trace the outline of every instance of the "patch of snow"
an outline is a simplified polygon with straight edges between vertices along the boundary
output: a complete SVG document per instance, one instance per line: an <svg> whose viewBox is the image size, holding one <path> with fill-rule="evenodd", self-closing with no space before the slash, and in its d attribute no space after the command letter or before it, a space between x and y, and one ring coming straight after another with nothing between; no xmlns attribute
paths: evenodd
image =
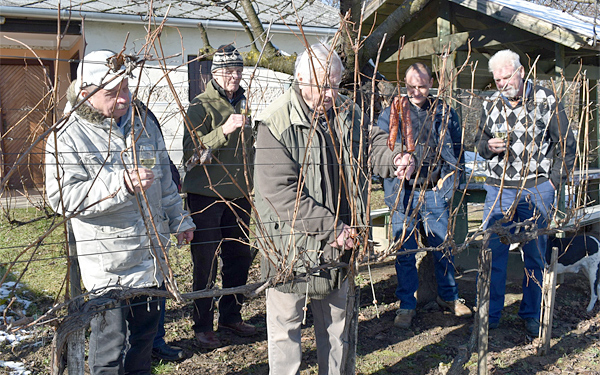
<svg viewBox="0 0 600 375"><path fill-rule="evenodd" d="M30 375L31 371L25 369L23 362L5 361L0 360L0 367L5 367L10 369L9 375Z"/></svg>
<svg viewBox="0 0 600 375"><path fill-rule="evenodd" d="M31 337L26 330L19 330L15 332L8 332L0 330L0 345L9 345L13 347L17 346L21 341ZM9 375L30 375L31 371L27 370L22 362L8 361L0 360L0 368L3 367L9 369ZM0 287L0 300L4 300L8 301L0 305L0 314L6 310L10 295L14 291L16 286L18 292L19 286L14 282L4 282ZM31 302L24 299L16 295L17 306L23 307L25 311ZM7 316L5 321L1 314L0 316L0 324L10 324L14 317ZM11 309L15 307L15 303L13 303Z"/></svg>
<svg viewBox="0 0 600 375"><path fill-rule="evenodd" d="M22 341L31 337L26 330L20 330L16 332L18 333L8 333L4 331L0 331L0 343L8 343L13 347L17 345Z"/></svg>
<svg viewBox="0 0 600 375"><path fill-rule="evenodd" d="M12 281L8 281L3 283L0 287L0 300L2 299L9 298L10 294L14 291L19 291L22 285L17 285L17 283ZM31 302L22 298L17 295L15 302L19 304L23 309L23 314L28 308L31 304ZM6 309L6 304L2 304L0 307L0 314ZM13 305L14 308L14 302Z"/></svg>

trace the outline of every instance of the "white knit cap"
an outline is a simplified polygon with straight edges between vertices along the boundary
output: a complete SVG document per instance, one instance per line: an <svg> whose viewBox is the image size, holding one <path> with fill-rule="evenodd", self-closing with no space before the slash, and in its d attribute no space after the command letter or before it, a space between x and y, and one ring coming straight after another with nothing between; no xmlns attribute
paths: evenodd
<svg viewBox="0 0 600 375"><path fill-rule="evenodd" d="M79 63L77 71L77 90L92 85L100 87L104 84L103 89L110 90L118 86L124 78L128 78L126 74L122 73L126 70L123 64L114 71L109 65L109 59L117 54L115 52L108 50L99 50L88 53Z"/></svg>

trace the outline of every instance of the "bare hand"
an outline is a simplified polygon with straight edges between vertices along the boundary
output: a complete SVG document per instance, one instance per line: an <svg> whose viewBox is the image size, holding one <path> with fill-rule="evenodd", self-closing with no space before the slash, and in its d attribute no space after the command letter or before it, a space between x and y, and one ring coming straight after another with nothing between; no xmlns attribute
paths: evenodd
<svg viewBox="0 0 600 375"><path fill-rule="evenodd" d="M504 152L506 149L506 143L503 139L499 138L490 138L488 141L488 148L489 148L491 152L498 154Z"/></svg>
<svg viewBox="0 0 600 375"><path fill-rule="evenodd" d="M249 119L245 116L241 114L232 114L222 126L223 132L226 135L233 133L236 129L244 127Z"/></svg>
<svg viewBox="0 0 600 375"><path fill-rule="evenodd" d="M407 153L402 153L397 155L394 159L394 164L397 168L394 173L399 179L403 179L410 180L410 178L415 169L415 161L411 154Z"/></svg>
<svg viewBox="0 0 600 375"><path fill-rule="evenodd" d="M141 167L137 169L130 169L124 173L124 177L127 188L130 192L139 192L143 190L147 190L152 184L154 180L154 174L151 169Z"/></svg>
<svg viewBox="0 0 600 375"><path fill-rule="evenodd" d="M357 234L356 230L345 224L344 225L343 229L335 241L329 244L331 247L340 249L349 250L353 248L355 243L355 238Z"/></svg>
<svg viewBox="0 0 600 375"><path fill-rule="evenodd" d="M194 230L192 229L186 230L188 231L178 233L176 236L177 240L177 246L180 246L185 244L189 244L193 239L194 234Z"/></svg>

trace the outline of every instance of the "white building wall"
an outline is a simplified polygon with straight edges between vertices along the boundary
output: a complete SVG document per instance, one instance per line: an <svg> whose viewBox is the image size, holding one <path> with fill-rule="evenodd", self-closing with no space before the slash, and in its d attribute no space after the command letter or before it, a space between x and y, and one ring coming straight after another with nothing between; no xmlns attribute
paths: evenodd
<svg viewBox="0 0 600 375"><path fill-rule="evenodd" d="M138 97L146 102L150 96L148 103L150 108L161 121L166 144L174 163L180 167L182 154L183 118L188 105L188 92L187 55L197 55L199 49L203 47L198 29L165 27L160 38L160 44L156 41L153 46L146 46L147 33L143 25L96 22L85 22L84 26L87 45L86 51L101 49L121 50L126 42L125 54L137 53L145 49L154 56L169 57L166 61L167 66L162 69L158 61L147 61L143 73L136 72L136 79L130 81L130 88L133 93L138 88ZM242 86L246 91L253 115L258 113L285 90L291 82L291 76L260 68L245 67ZM213 47L232 43L242 52L248 50L248 38L244 32L227 30L207 29L209 40ZM272 41L277 47L290 54L301 52L305 47L292 33L273 35ZM320 37L307 37L310 43L316 43ZM177 94L177 101L172 91Z"/></svg>

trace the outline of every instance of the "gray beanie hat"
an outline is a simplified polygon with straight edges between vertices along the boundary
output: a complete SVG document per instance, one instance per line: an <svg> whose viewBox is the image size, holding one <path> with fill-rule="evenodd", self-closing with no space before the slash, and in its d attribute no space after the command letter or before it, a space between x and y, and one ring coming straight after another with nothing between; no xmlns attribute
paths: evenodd
<svg viewBox="0 0 600 375"><path fill-rule="evenodd" d="M219 69L230 67L243 67L243 59L239 52L230 44L228 45L222 45L218 48L214 54L213 58L212 63L211 73Z"/></svg>

